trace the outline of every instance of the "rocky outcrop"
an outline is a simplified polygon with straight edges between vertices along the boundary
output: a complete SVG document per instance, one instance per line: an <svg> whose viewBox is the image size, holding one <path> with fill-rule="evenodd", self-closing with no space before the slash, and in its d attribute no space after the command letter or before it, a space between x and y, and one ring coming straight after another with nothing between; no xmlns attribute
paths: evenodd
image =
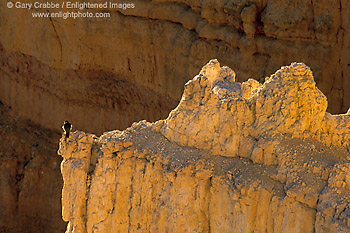
<svg viewBox="0 0 350 233"><path fill-rule="evenodd" d="M217 60L213 60L202 69L200 74L186 84L184 94L179 105L169 116L160 127L160 131L170 140L184 146L190 146L209 150L214 154L224 154L230 157L234 157L240 154L260 153L256 149L260 144L266 144L266 141L260 142L255 140L260 139L275 138L281 135L289 134L295 137L312 137L330 146L349 146L350 137L347 133L348 116L333 117L327 112L327 99L320 90L316 88L311 70L302 63L294 63L287 67L283 67L267 79L263 85L252 79L242 83L234 82L234 72L227 68L221 69ZM271 148L276 143L270 142ZM244 153L240 152L241 147ZM215 82L215 87L211 84Z"/></svg>
<svg viewBox="0 0 350 233"><path fill-rule="evenodd" d="M1 49L0 76L0 100L14 109L23 117L45 127L56 130L63 120L68 118L81 129L98 134L115 128L124 129L134 121L145 119L150 121L165 118L181 97L184 84L197 73L207 60L216 57L224 64L235 68L241 82L253 77L261 81L282 66L296 60L309 64L314 72L317 85L329 99L329 113L344 113L350 106L350 70L350 7L348 1L260 0L203 1L191 0L155 0L151 1L137 0L133 9L103 9L111 14L110 18L69 19L57 18L32 18L33 10L8 8L6 0L0 3L0 30L3 34L0 38ZM37 12L54 12L67 9L36 9ZM30 0L26 3L34 3Z"/></svg>
<svg viewBox="0 0 350 233"><path fill-rule="evenodd" d="M179 105L172 111L167 119L152 123L142 121L123 131L113 131L105 133L101 137L75 130L69 139L61 139L58 153L64 157L61 166L64 184L62 193L63 219L68 222L67 232L231 232L281 232L348 232L350 228L350 139L350 114L332 115L326 112L327 99L316 86L311 69L302 63L296 63L283 67L261 84L252 79L242 83L235 82L235 72L227 67L220 67L218 60L211 60L194 79L188 82Z"/></svg>

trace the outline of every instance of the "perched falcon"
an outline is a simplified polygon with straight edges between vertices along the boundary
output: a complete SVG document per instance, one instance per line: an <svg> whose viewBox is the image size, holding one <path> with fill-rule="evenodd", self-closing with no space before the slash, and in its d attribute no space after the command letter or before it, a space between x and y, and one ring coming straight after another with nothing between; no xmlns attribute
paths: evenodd
<svg viewBox="0 0 350 233"><path fill-rule="evenodd" d="M66 139L69 138L70 130L71 132L72 127L71 123L67 122L69 121L64 121L64 123L62 127L62 128L64 131Z"/></svg>

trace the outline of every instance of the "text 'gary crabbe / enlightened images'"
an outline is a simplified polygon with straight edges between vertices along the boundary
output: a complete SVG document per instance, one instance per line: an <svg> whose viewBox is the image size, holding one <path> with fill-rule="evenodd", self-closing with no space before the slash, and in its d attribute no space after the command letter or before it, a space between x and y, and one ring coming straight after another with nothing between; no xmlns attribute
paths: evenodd
<svg viewBox="0 0 350 233"><path fill-rule="evenodd" d="M62 8L71 9L81 9L79 10L88 9L109 9L107 8L116 9L130 9L135 8L135 4L133 3L118 3L110 1L108 3L107 1L102 3L84 2L70 2L68 1L59 3L49 2L36 2L32 3L22 2L16 1L18 2L8 2L7 5L8 8L25 9L31 10L32 9L64 9Z"/></svg>

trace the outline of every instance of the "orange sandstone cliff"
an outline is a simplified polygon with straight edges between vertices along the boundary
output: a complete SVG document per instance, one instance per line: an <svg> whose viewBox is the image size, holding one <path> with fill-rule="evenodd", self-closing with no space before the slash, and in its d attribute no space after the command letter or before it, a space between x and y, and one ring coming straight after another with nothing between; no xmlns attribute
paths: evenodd
<svg viewBox="0 0 350 233"><path fill-rule="evenodd" d="M293 63L289 66L283 67L261 84L252 79L242 83L236 81L235 72L228 67L221 67L217 60L211 60L194 79L187 82L181 101L166 119L151 123L142 121L123 131L116 130L104 133L101 137L75 130L67 141L61 139L58 153L64 157L61 166L64 183L62 194L62 218L68 222L67 232L317 232L350 232L350 114L332 115L326 112L327 100L323 93L317 88L310 68L302 63Z"/></svg>
<svg viewBox="0 0 350 233"><path fill-rule="evenodd" d="M261 83L281 66L297 60L311 66L318 87L328 98L328 113L345 113L350 106L350 2L342 0L320 0L316 1L294 0L231 0L227 1L199 0L136 0L134 10L106 9L111 18L68 19L56 18L33 18L30 10L7 8L7 1L0 1L0 100L4 105L0 106L0 211L0 231L13 232L29 231L34 232L61 232L66 227L60 217L60 194L63 181L55 164L61 161L56 154L60 128L63 121L69 119L76 128L99 135L108 130L128 128L134 121L145 119L149 121L164 119L180 100L184 85L210 58L217 57L224 64L234 68L240 83L254 77ZM163 134L183 145L194 145L184 135L182 140L171 135L176 128L170 123L169 127L161 128ZM230 139L251 148L252 138L240 133L243 128L238 128L236 139ZM256 89L257 82L249 81L244 89ZM261 160L261 150L256 149L253 157ZM201 149L213 150L202 142L197 144ZM217 139L212 146L217 147L226 142ZM44 0L25 0L26 3L48 2ZM34 12L55 12L51 9L46 10L38 9ZM222 145L223 151L234 150Z"/></svg>

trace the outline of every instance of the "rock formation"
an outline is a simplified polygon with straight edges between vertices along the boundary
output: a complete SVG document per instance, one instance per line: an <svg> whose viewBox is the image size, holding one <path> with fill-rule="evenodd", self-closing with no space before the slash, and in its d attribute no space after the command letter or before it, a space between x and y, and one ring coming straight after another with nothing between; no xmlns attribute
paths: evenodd
<svg viewBox="0 0 350 233"><path fill-rule="evenodd" d="M312 68L317 85L328 98L329 106L327 111L334 113L345 113L350 106L350 2L342 0L327 1L281 0L233 0L227 1L199 0L135 0L135 9L105 9L104 12L111 13L111 18L68 19L58 18L32 18L32 10L8 8L7 1L0 1L0 101L12 109L11 114L18 115L24 129L31 129L24 133L14 124L8 122L12 117L1 115L1 127L6 128L7 136L3 138L0 153L4 157L0 188L4 192L0 199L0 206L6 206L6 210L0 217L0 222L12 227L13 219L19 228L33 227L31 231L38 232L38 228L51 232L53 228L61 230L64 225L60 218L53 218L59 210L59 186L63 183L57 169L41 174L40 170L46 166L50 167L51 161L57 150L55 142L59 135L51 131L58 131L63 121L68 119L79 129L98 135L108 130L128 128L134 121L145 119L149 121L164 119L180 100L184 84L197 73L207 60L216 57L224 64L235 68L238 81L242 82L254 77L260 82L281 66L296 61L304 62ZM16 155L31 152L31 147L41 141L41 134L31 135L33 123L42 132L55 135L43 146L48 150L37 150L36 157L44 158L35 168L38 176L31 178L24 165L32 162L31 157L18 163ZM250 80L242 86L242 93L247 100L251 91L261 84ZM37 184L55 184L51 191L45 192L43 187L38 188ZM31 204L39 194L47 201ZM36 12L56 12L56 9L36 9ZM241 140L250 138L239 134L237 144L242 145ZM26 141L25 146L14 143L16 139ZM164 133L171 133L173 127L168 129L163 127ZM25 188L26 192L21 192L23 179ZM45 203L55 203L47 208ZM26 0L27 4L36 0ZM16 218L18 212L22 218ZM11 134L9 129L16 129ZM217 141L217 146L223 141Z"/></svg>
<svg viewBox="0 0 350 233"><path fill-rule="evenodd" d="M289 66L283 67L264 81L263 85L252 79L242 83L235 82L235 72L227 67L220 67L218 60L211 60L196 77L185 85L185 91L179 104L166 119L151 123L142 121L123 131L117 130L105 133L101 137L75 130L67 141L61 139L58 153L64 157L61 167L64 183L62 194L63 219L68 222L67 232L317 232L350 232L350 114L332 115L326 112L327 99L316 86L311 69L302 63L293 63Z"/></svg>
<svg viewBox="0 0 350 233"><path fill-rule="evenodd" d="M103 9L112 14L110 18L69 19L57 18L32 18L32 10L7 8L7 1L0 1L0 48L0 100L18 112L21 116L45 127L56 130L63 120L69 119L81 129L98 134L111 129L125 129L134 121L145 119L151 121L163 118L175 107L183 91L183 86L211 57L216 57L227 66L235 67L240 81L255 77L261 81L283 65L296 61L301 61L309 65L315 73L315 78L319 88L325 93L330 102L329 111L333 113L345 113L350 104L350 71L350 6L348 1L336 0L305 1L301 0L232 0L228 1L168 0L134 0L135 8L126 10L120 9ZM70 9L37 9L36 12L52 12ZM32 3L36 0L28 0L27 3Z"/></svg>

